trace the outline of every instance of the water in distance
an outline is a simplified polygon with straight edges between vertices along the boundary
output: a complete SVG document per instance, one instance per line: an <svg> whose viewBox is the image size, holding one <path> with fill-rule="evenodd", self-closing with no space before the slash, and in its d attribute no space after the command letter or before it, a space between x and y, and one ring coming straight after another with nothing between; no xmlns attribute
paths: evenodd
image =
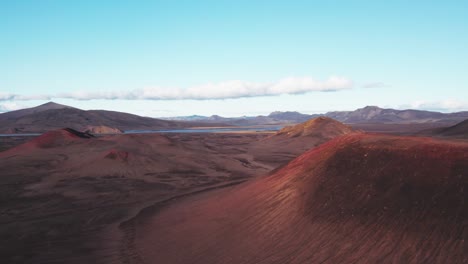
<svg viewBox="0 0 468 264"><path fill-rule="evenodd" d="M261 127L258 126L254 127L233 127L211 128L207 128L185 129L180 129L158 130L130 130L123 132L126 134L130 134L151 133L209 133L232 132L241 132L245 131L254 132L274 132L280 130L283 126L263 126Z"/></svg>

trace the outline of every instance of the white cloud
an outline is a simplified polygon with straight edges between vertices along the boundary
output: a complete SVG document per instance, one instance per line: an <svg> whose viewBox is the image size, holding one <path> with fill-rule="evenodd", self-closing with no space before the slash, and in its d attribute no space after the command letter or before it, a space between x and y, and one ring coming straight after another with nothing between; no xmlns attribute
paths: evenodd
<svg viewBox="0 0 468 264"><path fill-rule="evenodd" d="M41 94L33 95L23 95L7 93L1 93L0 91L0 101L11 101L15 100L20 101L39 100L49 100L53 97L49 95L39 95Z"/></svg>
<svg viewBox="0 0 468 264"><path fill-rule="evenodd" d="M15 95L8 93L4 93L0 92L0 101L6 101L14 99Z"/></svg>
<svg viewBox="0 0 468 264"><path fill-rule="evenodd" d="M203 85L191 87L186 89L155 87L140 89L129 91L104 91L92 92L82 91L52 95L30 95L26 96L11 94L0 94L0 101L13 100L50 100L54 98L58 98L82 100L91 100L95 99L114 100L118 99L125 100L198 100L229 99L264 96L273 96L285 94L302 94L310 92L324 92L337 91L354 88L353 81L344 77L333 76L324 81L316 80L310 77L290 77L282 79L276 82L266 83L258 83L238 80L228 81L217 83L210 83Z"/></svg>
<svg viewBox="0 0 468 264"><path fill-rule="evenodd" d="M408 105L403 106L407 108L423 110L437 111L448 112L468 110L468 102L466 102L454 99L445 99L447 100L433 101L427 101L421 100L415 101Z"/></svg>
<svg viewBox="0 0 468 264"><path fill-rule="evenodd" d="M26 108L26 106L19 104L15 102L2 102L4 103L0 103L0 112L5 112L17 110L21 109Z"/></svg>

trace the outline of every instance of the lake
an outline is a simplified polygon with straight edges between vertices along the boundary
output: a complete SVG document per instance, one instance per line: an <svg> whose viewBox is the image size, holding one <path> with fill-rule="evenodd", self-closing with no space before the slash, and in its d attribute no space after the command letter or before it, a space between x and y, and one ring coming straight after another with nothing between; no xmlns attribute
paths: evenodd
<svg viewBox="0 0 468 264"><path fill-rule="evenodd" d="M179 129L157 130L130 130L124 131L124 134L138 134L159 133L216 133L231 132L231 133L248 131L253 132L274 132L279 130L284 126L256 126L254 127L228 127L206 128L195 128ZM30 137L42 135L39 133L26 133L24 134L0 134L0 137Z"/></svg>

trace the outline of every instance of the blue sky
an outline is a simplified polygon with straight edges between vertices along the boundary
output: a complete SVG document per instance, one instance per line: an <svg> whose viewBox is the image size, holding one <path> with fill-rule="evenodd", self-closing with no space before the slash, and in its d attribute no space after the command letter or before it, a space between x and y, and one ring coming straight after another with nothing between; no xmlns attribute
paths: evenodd
<svg viewBox="0 0 468 264"><path fill-rule="evenodd" d="M333 110L351 110L368 105L397 108L412 108L445 111L468 111L468 1L186 1L18 1L0 1L0 112L37 105L50 100L85 109L105 109L123 111L149 116L207 115L216 114L227 116L266 114L275 110L317 113Z"/></svg>

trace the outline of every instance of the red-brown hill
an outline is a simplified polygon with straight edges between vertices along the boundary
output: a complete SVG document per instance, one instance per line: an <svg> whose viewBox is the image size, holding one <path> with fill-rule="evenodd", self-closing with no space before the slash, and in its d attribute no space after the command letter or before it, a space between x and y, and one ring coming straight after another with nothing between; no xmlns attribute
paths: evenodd
<svg viewBox="0 0 468 264"><path fill-rule="evenodd" d="M319 137L325 139L330 139L340 135L342 135L353 132L353 129L346 125L333 119L326 117L321 117L313 118L303 123L293 126L288 126L280 130L276 135L277 137L280 136L291 138L303 136L310 137Z"/></svg>
<svg viewBox="0 0 468 264"><path fill-rule="evenodd" d="M306 151L336 137L355 132L352 128L336 120L326 117L318 117L293 126L288 126L282 129L275 134L257 143L253 144L251 148L257 160L264 161L272 161L275 163L285 163L296 157Z"/></svg>
<svg viewBox="0 0 468 264"><path fill-rule="evenodd" d="M78 141L83 140L94 138L93 135L86 132L80 132L70 128L64 128L47 132L20 145L12 149L8 150L8 152L16 152L21 153L21 150L27 149L30 150L36 148L50 148L64 146L71 144Z"/></svg>
<svg viewBox="0 0 468 264"><path fill-rule="evenodd" d="M80 132L70 128L66 128L47 132L25 144L32 144L38 147L43 148L47 148L65 145L72 143L77 140L88 139L95 137L88 133Z"/></svg>
<svg viewBox="0 0 468 264"><path fill-rule="evenodd" d="M134 250L128 253L146 263L352 263L468 263L465 241L468 237L467 223L468 219L467 195L468 179L468 144L431 139L361 134L355 134L337 138L305 153L272 175L233 189L191 198L175 204L150 217L140 216L122 226L125 232L137 238Z"/></svg>

